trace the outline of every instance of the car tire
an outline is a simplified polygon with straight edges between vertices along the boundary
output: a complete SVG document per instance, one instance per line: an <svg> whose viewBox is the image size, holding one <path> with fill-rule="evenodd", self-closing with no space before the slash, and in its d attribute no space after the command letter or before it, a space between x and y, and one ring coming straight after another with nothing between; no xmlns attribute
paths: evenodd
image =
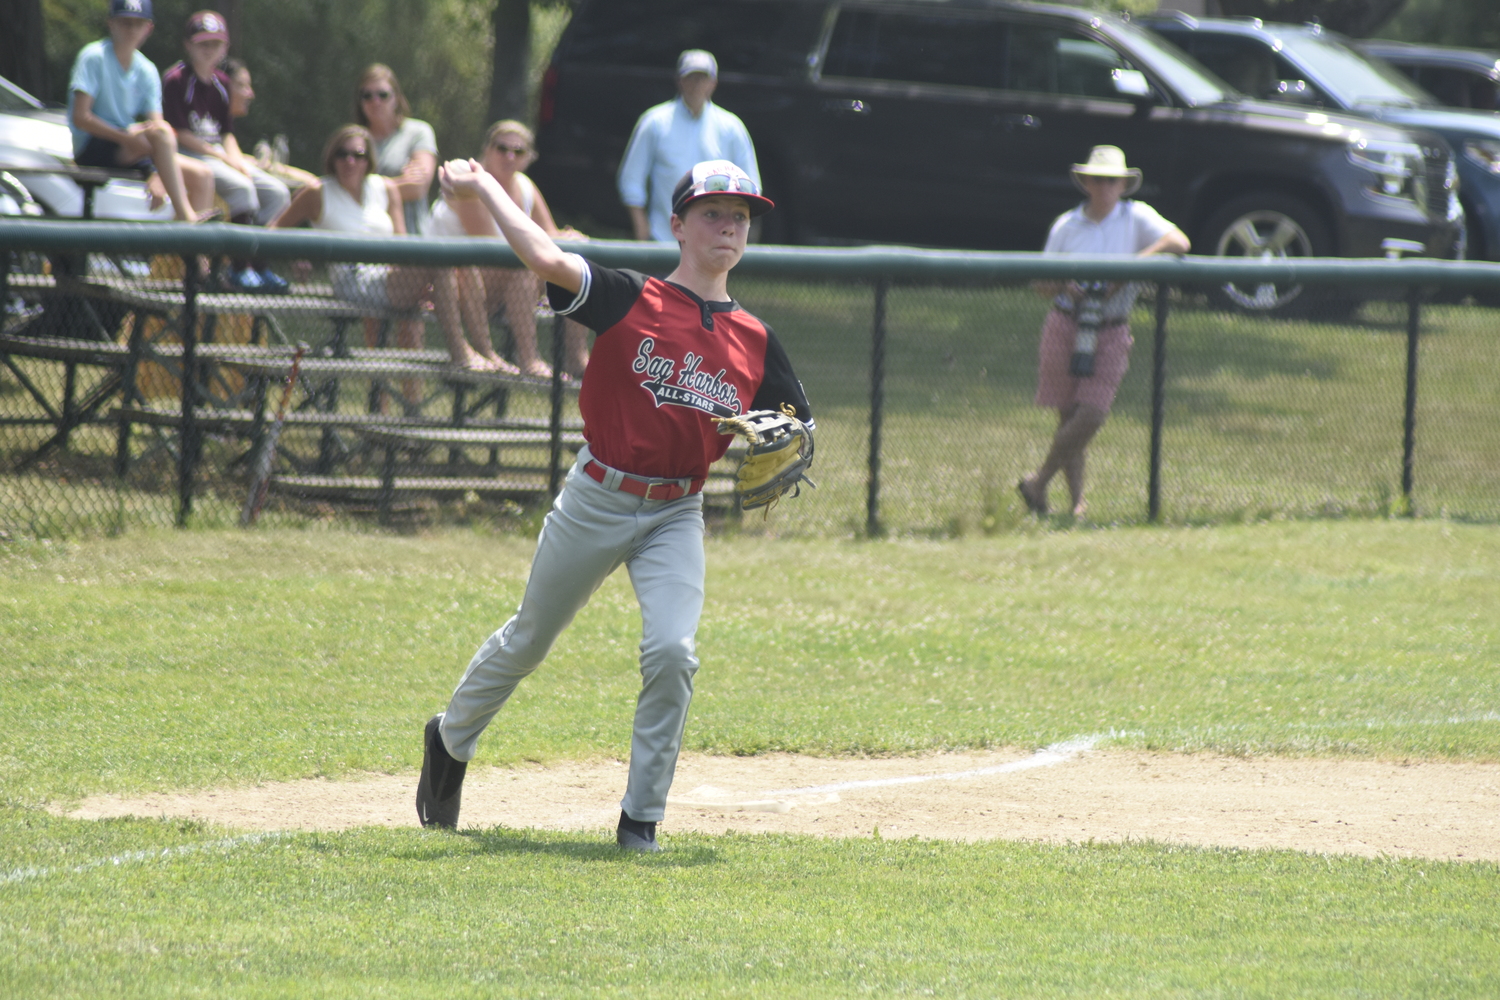
<svg viewBox="0 0 1500 1000"><path fill-rule="evenodd" d="M1333 242L1327 226L1311 206L1297 198L1268 190L1237 197L1219 207L1206 222L1200 235L1199 252L1227 258L1298 257L1330 256L1333 250ZM1303 307L1311 297L1327 302L1328 295L1309 295L1303 285L1291 285L1227 283L1212 290L1211 295L1217 305L1239 311L1264 314L1286 314L1300 300Z"/></svg>
<svg viewBox="0 0 1500 1000"><path fill-rule="evenodd" d="M1474 224L1483 217L1465 205L1465 210L1468 221L1467 236L1466 259L1472 261L1494 261L1496 255L1485 235L1482 225ZM1486 307L1500 307L1500 290L1490 285L1474 290L1472 294L1475 302Z"/></svg>

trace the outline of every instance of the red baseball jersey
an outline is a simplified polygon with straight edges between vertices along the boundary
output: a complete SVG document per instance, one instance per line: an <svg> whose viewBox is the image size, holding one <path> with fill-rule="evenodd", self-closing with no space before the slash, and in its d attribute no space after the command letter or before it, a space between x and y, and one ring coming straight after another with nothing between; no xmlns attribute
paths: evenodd
<svg viewBox="0 0 1500 1000"><path fill-rule="evenodd" d="M710 419L791 405L799 419L811 426L813 422L805 394L778 339L768 326L733 302L708 302L680 285L631 271L611 269L586 260L583 284L577 295L551 284L546 287L553 309L598 333L580 391L580 408L591 453L602 463L633 475L652 478L703 478L733 441Z"/></svg>

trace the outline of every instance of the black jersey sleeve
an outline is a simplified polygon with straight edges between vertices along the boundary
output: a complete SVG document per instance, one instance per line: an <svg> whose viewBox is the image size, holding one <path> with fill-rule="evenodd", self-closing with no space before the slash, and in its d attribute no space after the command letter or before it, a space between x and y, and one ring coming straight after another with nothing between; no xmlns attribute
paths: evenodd
<svg viewBox="0 0 1500 1000"><path fill-rule="evenodd" d="M796 376L786 352L774 332L769 326L765 326L767 337L763 379L750 406L752 410L781 410L782 404L790 404L795 410L796 417L810 427L816 426L801 382Z"/></svg>
<svg viewBox="0 0 1500 1000"><path fill-rule="evenodd" d="M557 313L574 320L597 333L602 333L616 324L627 315L641 294L646 282L646 276L635 271L611 269L581 257L585 264L583 284L577 295L549 282L546 288L549 303Z"/></svg>

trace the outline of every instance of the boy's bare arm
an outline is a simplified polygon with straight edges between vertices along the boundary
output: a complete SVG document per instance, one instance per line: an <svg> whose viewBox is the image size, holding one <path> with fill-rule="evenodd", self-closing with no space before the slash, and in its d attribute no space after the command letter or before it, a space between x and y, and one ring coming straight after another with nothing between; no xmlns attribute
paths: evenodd
<svg viewBox="0 0 1500 1000"><path fill-rule="evenodd" d="M92 112L93 97L84 91L75 91L72 119L73 125L81 130L99 138L122 145L130 141L130 133L114 127Z"/></svg>
<svg viewBox="0 0 1500 1000"><path fill-rule="evenodd" d="M477 198L488 208L511 247L527 268L548 282L573 292L579 291L582 286L582 277L572 256L559 248L539 225L521 210L493 177L472 159L468 161L451 161L439 169L439 177L444 195L458 199Z"/></svg>

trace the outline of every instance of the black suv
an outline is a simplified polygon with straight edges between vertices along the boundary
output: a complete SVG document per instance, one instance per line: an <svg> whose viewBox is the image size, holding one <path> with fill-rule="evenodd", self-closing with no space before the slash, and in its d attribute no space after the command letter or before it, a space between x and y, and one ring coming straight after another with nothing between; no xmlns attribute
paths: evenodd
<svg viewBox="0 0 1500 1000"><path fill-rule="evenodd" d="M718 104L743 117L755 141L766 191L780 209L767 217L766 242L823 243L884 242L977 249L1040 249L1051 221L1079 201L1067 171L1097 144L1119 145L1146 176L1139 196L1185 229L1199 248L1214 248L1235 232L1238 253L1380 256L1384 239L1417 240L1433 255L1449 255L1456 239L1447 208L1452 179L1447 145L1432 133L1246 98L1158 35L1114 16L1065 6L965 0L935 3L809 0L582 0L544 79L537 179L555 210L578 221L628 226L614 178L635 120L646 107L673 97L676 54L687 47L707 48L719 58ZM1241 304L1251 308L1281 305L1265 288L1247 291Z"/></svg>
<svg viewBox="0 0 1500 1000"><path fill-rule="evenodd" d="M1438 106L1433 97L1384 62L1365 57L1349 45L1345 39L1314 24L1298 25L1262 22L1256 18L1197 19L1181 14L1146 22L1195 57L1216 67L1228 81L1253 95L1286 101L1310 110L1338 110L1376 119L1384 124L1433 131L1450 144L1461 185L1461 205L1452 210L1467 222L1467 257L1500 261L1500 116L1489 112L1457 110Z"/></svg>

